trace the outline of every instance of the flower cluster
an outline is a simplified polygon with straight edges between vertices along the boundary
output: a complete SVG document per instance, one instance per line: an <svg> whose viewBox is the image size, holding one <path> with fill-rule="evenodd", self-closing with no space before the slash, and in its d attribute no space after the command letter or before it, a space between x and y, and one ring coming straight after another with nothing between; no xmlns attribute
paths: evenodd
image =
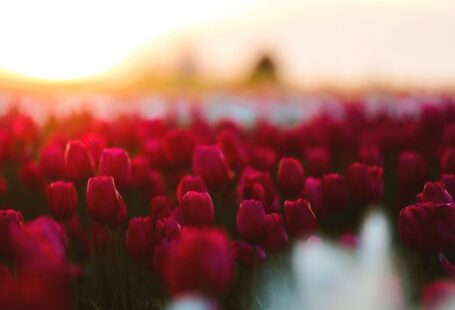
<svg viewBox="0 0 455 310"><path fill-rule="evenodd" d="M138 116L124 116L108 121L96 118L89 113L75 114L65 118L51 118L40 127L30 116L12 110L0 118L0 257L0 309L137 308L160 308L170 298L193 293L214 299L227 308L245 308L245 284L253 286L258 271L267 262L287 252L293 240L304 240L317 233L351 247L356 247L355 232L369 208L382 204L394 223L398 221L398 233L403 256L420 257L423 263L436 256L430 279L420 271L415 290L421 290L426 282L443 273L454 276L455 266L449 263L455 244L455 104L446 98L443 104L418 106L419 117L400 117L383 111L372 115L363 103L338 103L343 110L343 117L332 117L328 112L291 126L278 126L264 119L249 127L229 119L211 123L197 113L184 126L171 117L149 119ZM434 303L435 290L454 290L449 283L425 289L424 303Z"/></svg>

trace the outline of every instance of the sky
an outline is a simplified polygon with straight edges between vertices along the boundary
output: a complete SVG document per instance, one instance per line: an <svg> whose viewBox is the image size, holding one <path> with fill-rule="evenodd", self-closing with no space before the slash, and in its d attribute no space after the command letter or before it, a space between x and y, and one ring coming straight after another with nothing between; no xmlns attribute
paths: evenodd
<svg viewBox="0 0 455 310"><path fill-rule="evenodd" d="M42 0L38 1L6 0L0 2L0 70L26 78L59 81L85 79L100 75L122 62L134 51L144 45L155 44L154 56L144 60L151 63L166 60L172 63L183 43L191 51L198 66L198 73L205 78L216 80L231 80L246 72L261 52L270 52L276 59L284 79L294 84L356 82L375 79L426 84L453 84L455 77L455 1L445 0L245 0L222 1L218 0L118 1L89 0L69 1ZM176 36L178 40L164 40Z"/></svg>

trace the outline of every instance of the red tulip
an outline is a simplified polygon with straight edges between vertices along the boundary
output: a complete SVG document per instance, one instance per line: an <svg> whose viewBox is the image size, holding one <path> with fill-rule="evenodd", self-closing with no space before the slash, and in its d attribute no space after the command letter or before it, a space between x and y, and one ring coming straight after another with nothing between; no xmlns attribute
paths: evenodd
<svg viewBox="0 0 455 310"><path fill-rule="evenodd" d="M130 185L134 188L145 190L149 182L148 177L149 165L148 161L146 157L142 155L137 155L131 158L131 164Z"/></svg>
<svg viewBox="0 0 455 310"><path fill-rule="evenodd" d="M22 226L23 222L22 214L18 211L10 209L0 210L0 256L11 258L13 257L13 248L11 242L11 235L10 237L11 226Z"/></svg>
<svg viewBox="0 0 455 310"><path fill-rule="evenodd" d="M221 150L218 146L197 145L194 150L192 164L194 173L202 178L207 186L213 189L217 189L221 187L231 180L232 176L228 168L227 163Z"/></svg>
<svg viewBox="0 0 455 310"><path fill-rule="evenodd" d="M451 174L455 173L455 148L449 148L445 150L444 151L441 157L440 162L442 172L447 174Z"/></svg>
<svg viewBox="0 0 455 310"><path fill-rule="evenodd" d="M40 157L39 161L40 167L44 175L50 180L55 180L63 178L65 174L65 159L64 152L63 148L59 145L55 143L48 145L41 150Z"/></svg>
<svg viewBox="0 0 455 310"><path fill-rule="evenodd" d="M243 168L246 164L248 160L248 157L244 146L241 141L240 137L232 130L227 129L220 132L217 138L217 142L218 142L223 152L230 167L234 168L239 169Z"/></svg>
<svg viewBox="0 0 455 310"><path fill-rule="evenodd" d="M181 207L182 212L184 221L186 225L201 226L208 226L213 224L214 218L214 207L210 195L207 193L202 193L194 191L188 191L183 197Z"/></svg>
<svg viewBox="0 0 455 310"><path fill-rule="evenodd" d="M237 200L240 202L244 200L252 199L261 201L262 202L267 213L276 212L279 206L277 204L277 197L273 183L269 173L268 172L258 171L248 167L243 172L238 183L236 191Z"/></svg>
<svg viewBox="0 0 455 310"><path fill-rule="evenodd" d="M320 179L318 179L311 177L309 177L305 179L303 192L302 193L303 198L304 198L309 201L313 211L314 211L316 215L320 214L322 203L322 183Z"/></svg>
<svg viewBox="0 0 455 310"><path fill-rule="evenodd" d="M310 175L317 177L321 176L329 171L330 163L330 156L329 152L326 148L318 147L314 147L306 150L305 153L304 158L307 165L306 166L308 169Z"/></svg>
<svg viewBox="0 0 455 310"><path fill-rule="evenodd" d="M90 134L85 135L82 140L93 160L96 167L98 165L101 154L106 145L106 139L101 135L93 133L88 133Z"/></svg>
<svg viewBox="0 0 455 310"><path fill-rule="evenodd" d="M399 199L401 200L401 204L406 203L412 202L415 196L420 190L424 184L427 178L427 166L425 161L422 156L416 153L412 152L404 152L400 154L398 166L398 179Z"/></svg>
<svg viewBox="0 0 455 310"><path fill-rule="evenodd" d="M149 210L149 214L153 223L160 219L168 217L171 213L171 210L173 206L173 203L171 199L166 196L163 196L159 195L154 197L150 200Z"/></svg>
<svg viewBox="0 0 455 310"><path fill-rule="evenodd" d="M266 254L262 247L256 245L254 246L242 241L233 241L234 256L235 260L242 264L244 264L250 267L257 265L262 266L266 258Z"/></svg>
<svg viewBox="0 0 455 310"><path fill-rule="evenodd" d="M120 148L105 148L101 154L99 162L99 176L113 176L116 185L120 188L124 188L127 186L130 176L131 172L131 168L130 159L128 153L124 149Z"/></svg>
<svg viewBox="0 0 455 310"><path fill-rule="evenodd" d="M264 238L265 234L266 225L265 216L266 216L265 212L264 207L260 201L254 200L245 200L241 202L237 212L236 218L236 222L237 228L240 234L244 240L249 241L255 243L260 242Z"/></svg>
<svg viewBox="0 0 455 310"><path fill-rule="evenodd" d="M134 217L129 220L126 235L125 244L126 250L129 256L135 259L140 260L144 259L150 254L153 249L153 235L152 222L150 217Z"/></svg>
<svg viewBox="0 0 455 310"><path fill-rule="evenodd" d="M288 231L292 236L299 237L307 237L315 233L318 227L318 223L315 215L314 214L308 201L303 199L298 199L294 201L286 200L284 206L284 210L286 226Z"/></svg>
<svg viewBox="0 0 455 310"><path fill-rule="evenodd" d="M441 182L427 182L424 186L423 192L417 195L416 200L420 203L428 202L439 203L452 203L454 202L450 194L446 190L444 184Z"/></svg>
<svg viewBox="0 0 455 310"><path fill-rule="evenodd" d="M275 151L271 148L267 147L253 147L253 148L250 153L250 165L259 170L265 171L269 171L275 164L277 159L277 155Z"/></svg>
<svg viewBox="0 0 455 310"><path fill-rule="evenodd" d="M353 201L358 205L363 206L380 200L383 196L384 187L383 182L383 167L369 166L356 162L349 166L347 174L347 179Z"/></svg>
<svg viewBox="0 0 455 310"><path fill-rule="evenodd" d="M74 184L70 182L57 181L50 184L47 191L48 205L50 211L53 217L60 221L69 220L73 215L76 210L77 206L77 193Z"/></svg>
<svg viewBox="0 0 455 310"><path fill-rule="evenodd" d="M25 187L29 190L37 190L42 188L45 182L43 175L40 168L38 164L33 161L26 161L22 166L20 170L20 176L21 180Z"/></svg>
<svg viewBox="0 0 455 310"><path fill-rule="evenodd" d="M182 199L185 193L189 192L187 191L207 192L207 189L201 177L197 176L192 176L188 175L182 177L177 187L176 193L177 199L180 205L182 203Z"/></svg>
<svg viewBox="0 0 455 310"><path fill-rule="evenodd" d="M345 178L341 175L336 173L330 174L325 174L322 179L321 187L322 193L322 208L323 212L338 211L344 210L348 206L349 200L349 190L348 185Z"/></svg>
<svg viewBox="0 0 455 310"><path fill-rule="evenodd" d="M81 141L77 140L74 140L67 143L65 154L65 167L66 175L70 180L75 181L82 181L87 179L94 174L94 162L85 145Z"/></svg>
<svg viewBox="0 0 455 310"><path fill-rule="evenodd" d="M401 239L404 244L413 249L424 252L429 252L442 250L452 245L455 232L455 204L426 202L408 206L402 209L399 215L399 234Z"/></svg>
<svg viewBox="0 0 455 310"><path fill-rule="evenodd" d="M190 164L192 156L195 143L193 134L190 130L182 129L177 129L170 131L166 134L163 145L163 150L165 158L173 165L178 166L186 166Z"/></svg>
<svg viewBox="0 0 455 310"><path fill-rule="evenodd" d="M302 165L297 159L284 157L280 159L278 166L278 172L277 177L279 186L282 192L290 196L296 195L302 190L304 179L304 170Z"/></svg>
<svg viewBox="0 0 455 310"><path fill-rule="evenodd" d="M114 227L118 226L123 221L126 219L127 208L121 196L116 189L115 186L113 177L109 176L96 176L98 177L93 177L88 180L86 197L87 201L87 209L90 216L95 220L102 224Z"/></svg>
<svg viewBox="0 0 455 310"><path fill-rule="evenodd" d="M175 245L165 263L164 274L165 282L170 292L174 295L185 293L200 293L212 296L218 296L228 291L231 285L233 278L233 255L230 241L225 233L216 229L184 229L177 240Z"/></svg>
<svg viewBox="0 0 455 310"><path fill-rule="evenodd" d="M281 215L275 213L267 214L265 219L266 221L266 233L265 238L263 244L266 250L273 252L277 252L285 248L288 242L288 238Z"/></svg>
<svg viewBox="0 0 455 310"><path fill-rule="evenodd" d="M181 230L181 226L174 216L170 216L165 218L160 219L156 222L155 229L155 239L156 241L160 241L164 239L168 240L172 240L176 239L179 235Z"/></svg>

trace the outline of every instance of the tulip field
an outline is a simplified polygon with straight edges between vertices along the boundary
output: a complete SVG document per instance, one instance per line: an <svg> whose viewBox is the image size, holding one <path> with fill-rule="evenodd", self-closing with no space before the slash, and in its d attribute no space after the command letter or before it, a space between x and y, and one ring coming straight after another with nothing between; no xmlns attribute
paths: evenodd
<svg viewBox="0 0 455 310"><path fill-rule="evenodd" d="M144 104L113 105L111 117L101 116L89 108L59 115L53 114L51 109L44 114L10 104L0 117L0 309L32 310L75 309L171 309L176 301L186 298L201 300L200 309L277 309L265 301L263 287L272 279L266 275L277 270L291 270L293 251L310 243L329 243L347 255L353 255L362 244L359 234L366 217L374 211L383 214L390 228L393 269L386 286L399 287L393 309L436 309L455 295L455 98L449 94L416 95L406 94L373 99L367 95L351 100L335 96L311 103L299 98L290 103L277 98L270 104L260 97L237 102L235 108L208 103L206 98L184 104L172 104L159 115L144 114ZM306 309L293 302L292 309Z"/></svg>

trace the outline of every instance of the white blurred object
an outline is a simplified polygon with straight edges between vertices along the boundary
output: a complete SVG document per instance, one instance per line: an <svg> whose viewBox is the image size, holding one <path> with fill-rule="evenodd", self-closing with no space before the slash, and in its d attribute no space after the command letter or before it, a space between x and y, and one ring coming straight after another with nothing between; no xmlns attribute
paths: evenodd
<svg viewBox="0 0 455 310"><path fill-rule="evenodd" d="M193 296L183 296L185 297L181 297L174 300L167 306L167 310L211 310L216 309L216 306L211 302L201 297Z"/></svg>
<svg viewBox="0 0 455 310"><path fill-rule="evenodd" d="M361 242L359 248L354 251L349 251L321 239L311 240L305 243L298 244L295 249L292 262L292 268L294 279L291 295L287 286L280 282L276 283L273 277L268 280L276 284L269 284L262 297L269 304L271 309L303 309L308 310L331 309L361 310L368 309L403 309L403 301L399 284L392 272L392 265L390 257L390 238L388 226L385 217L378 213L372 213L366 220L361 233Z"/></svg>

